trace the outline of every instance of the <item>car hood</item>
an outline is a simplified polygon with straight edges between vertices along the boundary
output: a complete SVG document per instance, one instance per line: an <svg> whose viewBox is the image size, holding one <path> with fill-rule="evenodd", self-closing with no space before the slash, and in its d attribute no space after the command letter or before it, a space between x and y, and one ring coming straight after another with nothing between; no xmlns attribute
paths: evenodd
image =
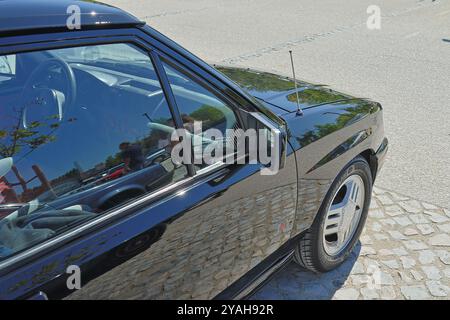
<svg viewBox="0 0 450 320"><path fill-rule="evenodd" d="M297 111L297 97L293 79L272 73L243 68L230 67L226 66L216 66L214 67L239 85L256 98L265 102L264 104L278 115ZM341 101L355 99L355 97L332 90L323 85L317 85L297 80L297 89L300 107L305 109L320 105Z"/></svg>

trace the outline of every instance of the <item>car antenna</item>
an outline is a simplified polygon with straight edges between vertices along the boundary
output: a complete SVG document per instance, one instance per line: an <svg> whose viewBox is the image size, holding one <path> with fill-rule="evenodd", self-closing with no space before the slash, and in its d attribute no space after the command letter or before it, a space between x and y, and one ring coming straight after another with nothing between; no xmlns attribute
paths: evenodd
<svg viewBox="0 0 450 320"><path fill-rule="evenodd" d="M299 116L303 116L303 112L300 106L298 91L297 86L296 78L295 74L295 70L293 60L292 50L289 50L289 51L291 62L292 71L293 75L294 83L296 94L297 110L296 114Z"/></svg>

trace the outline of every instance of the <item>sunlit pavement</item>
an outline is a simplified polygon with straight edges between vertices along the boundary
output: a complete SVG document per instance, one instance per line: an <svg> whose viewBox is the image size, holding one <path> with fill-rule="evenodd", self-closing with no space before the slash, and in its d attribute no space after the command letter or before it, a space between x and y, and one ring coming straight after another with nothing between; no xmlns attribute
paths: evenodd
<svg viewBox="0 0 450 320"><path fill-rule="evenodd" d="M450 295L450 211L425 202L421 202L394 192L376 188L369 213L369 217L360 242L349 259L337 270L319 275L309 272L292 263L278 273L261 289L254 295L252 299L449 299Z"/></svg>
<svg viewBox="0 0 450 320"><path fill-rule="evenodd" d="M209 62L258 68L287 75L291 74L288 50L293 50L298 78L317 83L325 83L339 90L381 102L385 109L385 128L390 141L388 157L377 183L369 219L360 244L349 261L336 271L318 276L290 264L256 294L254 298L325 299L392 299L449 298L450 270L450 213L442 207L450 208L450 129L446 119L450 119L450 91L448 87L450 71L450 2L438 0L380 0L376 4L380 6L382 17L380 30L368 30L366 26L368 6L374 4L372 0L349 0L344 3L328 0L318 2L285 0L215 0L168 1L158 0L105 0L109 3L126 9Z"/></svg>

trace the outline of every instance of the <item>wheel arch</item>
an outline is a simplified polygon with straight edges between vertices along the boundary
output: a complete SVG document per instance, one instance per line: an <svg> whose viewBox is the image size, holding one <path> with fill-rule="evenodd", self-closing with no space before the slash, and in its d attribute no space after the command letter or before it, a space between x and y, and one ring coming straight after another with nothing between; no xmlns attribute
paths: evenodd
<svg viewBox="0 0 450 320"><path fill-rule="evenodd" d="M372 175L372 180L374 184L375 180L375 179L377 175L378 167L378 159L377 159L375 151L372 149L366 149L357 156L359 156L363 157L368 163L369 164Z"/></svg>

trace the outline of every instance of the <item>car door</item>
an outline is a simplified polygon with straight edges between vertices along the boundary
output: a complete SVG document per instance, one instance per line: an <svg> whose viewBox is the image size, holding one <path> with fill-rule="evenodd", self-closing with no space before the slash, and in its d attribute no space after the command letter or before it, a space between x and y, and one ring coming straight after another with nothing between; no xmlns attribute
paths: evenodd
<svg viewBox="0 0 450 320"><path fill-rule="evenodd" d="M213 298L289 240L295 213L297 186L294 156L287 157L285 166L275 175L261 175L262 164L225 164L220 162L194 164L174 164L171 152L170 130L188 128L192 119L205 121L210 128L223 130L248 126L239 115L239 107L228 97L195 75L195 71L173 61L167 55L162 61L155 51L143 44L127 42L32 52L32 57L15 56L41 64L47 59L58 59L70 65L83 96L75 98L68 112L59 113L57 108L41 111L34 107L21 121L27 123L25 130L37 122L54 121L48 125L57 137L39 145L30 152L24 149L25 160L15 162L18 154L11 154L15 168L2 177L3 183L9 187L9 200L3 205L17 209L8 215L7 228L2 229L3 255L0 264L0 298L9 298L130 299L148 299ZM47 71L60 83L64 66L49 64ZM56 96L68 89L47 85ZM22 239L19 244L8 238L7 231ZM23 235L31 230L33 236Z"/></svg>

